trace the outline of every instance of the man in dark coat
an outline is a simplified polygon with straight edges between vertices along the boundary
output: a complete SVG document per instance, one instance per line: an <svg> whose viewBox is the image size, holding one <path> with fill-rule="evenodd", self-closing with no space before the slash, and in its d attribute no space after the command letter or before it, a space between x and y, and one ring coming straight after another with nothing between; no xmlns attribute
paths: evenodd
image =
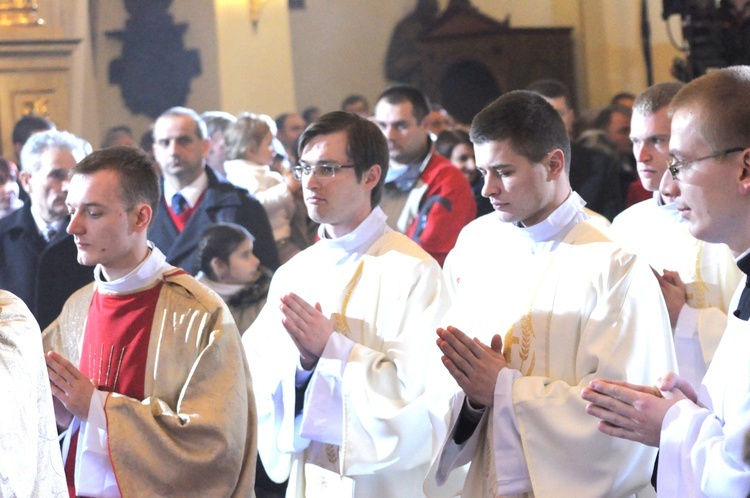
<svg viewBox="0 0 750 498"><path fill-rule="evenodd" d="M32 312L42 330L54 320L60 312L64 303L72 293L93 280L93 269L78 264L76 246L72 235L65 233L69 220L66 204L68 172L85 154L81 141L70 133L52 130L32 135L23 147L21 154L22 170L19 174L20 182L30 198L24 206L0 221L0 288L10 291L22 299Z"/></svg>
<svg viewBox="0 0 750 498"><path fill-rule="evenodd" d="M205 123L194 110L182 107L175 107L164 112L156 121L154 127L154 154L163 174L163 187L162 198L149 231L149 239L166 254L168 263L182 268L195 276L199 270L198 242L203 231L214 223L231 222L245 227L254 237L254 252L264 266L274 270L280 265L271 227L266 213L260 202L246 191L218 179L205 162L210 146Z"/></svg>

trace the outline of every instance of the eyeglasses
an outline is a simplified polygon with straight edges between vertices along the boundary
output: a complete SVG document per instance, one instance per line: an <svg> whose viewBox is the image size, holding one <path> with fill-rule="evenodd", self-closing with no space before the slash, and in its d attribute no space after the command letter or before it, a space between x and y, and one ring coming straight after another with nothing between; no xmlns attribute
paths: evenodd
<svg viewBox="0 0 750 498"><path fill-rule="evenodd" d="M722 151L716 152L706 156L693 159L690 159L679 161L675 158L670 159L667 163L667 167L674 180L677 180L677 175L682 168L687 165L693 163L713 158L720 156L745 150L745 147L734 147Z"/></svg>
<svg viewBox="0 0 750 498"><path fill-rule="evenodd" d="M328 163L314 165L301 162L292 169L294 177L298 180L302 180L303 174L308 177L311 173L318 178L331 178L335 176L338 170L346 168L355 168L354 164L343 165Z"/></svg>

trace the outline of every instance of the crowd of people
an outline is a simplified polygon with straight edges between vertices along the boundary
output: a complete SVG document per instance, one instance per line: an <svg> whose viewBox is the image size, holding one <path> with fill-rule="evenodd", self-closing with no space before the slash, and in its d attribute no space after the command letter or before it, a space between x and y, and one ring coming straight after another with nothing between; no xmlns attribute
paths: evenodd
<svg viewBox="0 0 750 498"><path fill-rule="evenodd" d="M39 116L23 117L12 134L16 157L0 161L0 378L5 398L0 409L0 496L499 497L750 496L750 334L750 142L750 66L718 70L689 83L661 82L636 95L621 93L586 128L576 116L569 90L557 80L541 80L503 95L462 126L417 88L400 84L384 90L372 107L362 95L347 96L338 112L268 115L172 108L163 111L140 144L126 125L109 129L99 149Z"/></svg>

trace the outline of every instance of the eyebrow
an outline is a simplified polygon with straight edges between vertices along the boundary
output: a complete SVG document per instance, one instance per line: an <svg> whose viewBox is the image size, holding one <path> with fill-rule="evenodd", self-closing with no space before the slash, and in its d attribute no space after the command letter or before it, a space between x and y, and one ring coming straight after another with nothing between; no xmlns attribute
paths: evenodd
<svg viewBox="0 0 750 498"><path fill-rule="evenodd" d="M108 207L105 204L96 202L85 202L80 205L80 207L99 207L104 208ZM71 204L66 201L66 206L71 207Z"/></svg>

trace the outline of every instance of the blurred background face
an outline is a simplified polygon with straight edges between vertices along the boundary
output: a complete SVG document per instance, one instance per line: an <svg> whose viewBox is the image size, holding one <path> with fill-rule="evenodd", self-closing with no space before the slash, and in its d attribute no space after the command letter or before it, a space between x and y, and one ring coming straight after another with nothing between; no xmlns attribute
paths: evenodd
<svg viewBox="0 0 750 498"><path fill-rule="evenodd" d="M657 191L666 170L669 158L670 120L668 114L668 107L664 107L653 114L645 115L639 112L634 112L631 121L631 132L632 150L637 162L637 169L642 184L645 189L651 192Z"/></svg>
<svg viewBox="0 0 750 498"><path fill-rule="evenodd" d="M25 189L29 195L33 206L35 206L45 222L49 223L63 219L68 213L65 203L67 195L69 170L75 166L76 161L72 153L66 150L48 149L39 156L40 165L39 169L30 175L26 173L22 174L22 181Z"/></svg>
<svg viewBox="0 0 750 498"><path fill-rule="evenodd" d="M463 143L459 143L452 149L450 160L464 175L471 185L476 181L480 174L476 167L474 152L473 146Z"/></svg>
<svg viewBox="0 0 750 498"><path fill-rule="evenodd" d="M0 184L0 212L8 211L15 202L18 197L19 191L18 183L10 178L7 182Z"/></svg>
<svg viewBox="0 0 750 498"><path fill-rule="evenodd" d="M257 148L249 148L247 152L247 158L251 161L263 165L271 165L275 156L275 152L272 146L273 135L269 131L263 139Z"/></svg>
<svg viewBox="0 0 750 498"><path fill-rule="evenodd" d="M630 118L626 115L619 112L613 112L611 118L609 125L606 131L608 136L610 137L615 144L616 149L619 153L628 154L632 151L632 144L630 140Z"/></svg>
<svg viewBox="0 0 750 498"><path fill-rule="evenodd" d="M375 122L383 132L387 140L391 159L401 164L412 164L422 159L426 151L428 133L424 120L420 124L414 115L412 102L406 101L392 104L382 99L375 107Z"/></svg>

